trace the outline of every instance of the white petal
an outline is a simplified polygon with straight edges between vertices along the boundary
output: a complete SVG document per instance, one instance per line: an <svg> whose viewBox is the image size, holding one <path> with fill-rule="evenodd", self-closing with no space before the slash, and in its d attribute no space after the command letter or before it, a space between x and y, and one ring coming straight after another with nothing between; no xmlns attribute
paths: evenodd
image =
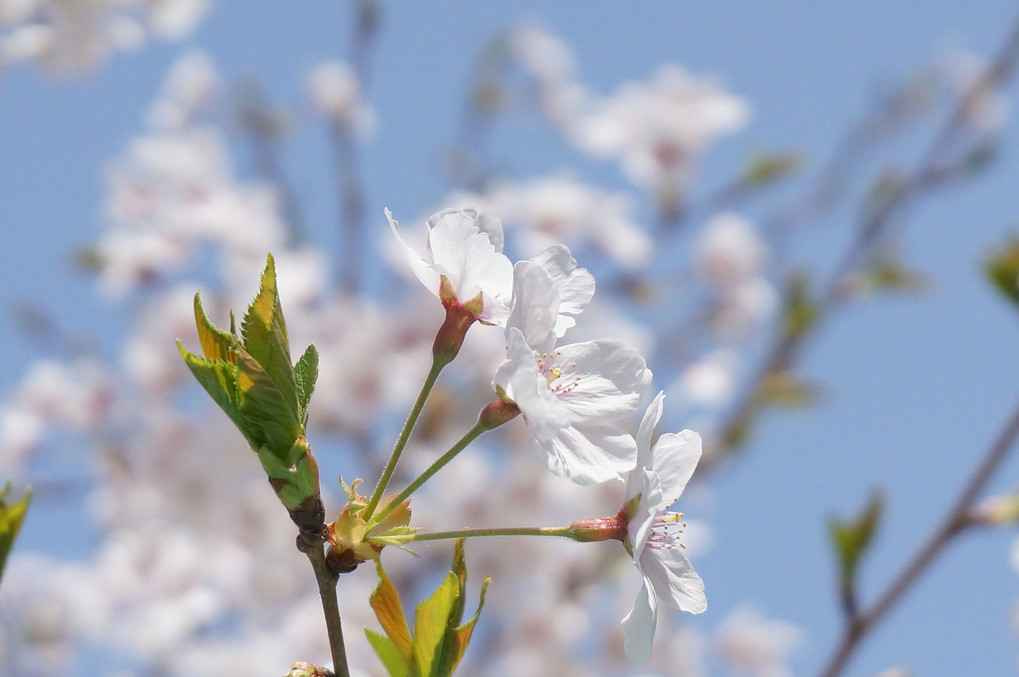
<svg viewBox="0 0 1019 677"><path fill-rule="evenodd" d="M476 213L472 210L444 210L429 218L429 248L432 255L435 272L448 278L454 289L459 303L466 303L482 292L484 300L484 307L480 317L490 323L501 324L506 316L512 288L512 264L489 239L489 235L479 229Z"/></svg>
<svg viewBox="0 0 1019 677"><path fill-rule="evenodd" d="M640 499L637 510L628 523L628 536L634 558L639 561L651 532L662 496L662 491L660 481L656 473L652 470L638 467L628 478L626 503L639 493ZM631 483L635 489L631 495Z"/></svg>
<svg viewBox="0 0 1019 677"><path fill-rule="evenodd" d="M532 261L520 261L514 266L513 275L512 307L507 322L507 326L519 329L530 346L538 352L545 352L554 346L555 337L550 335L555 325L559 310L559 291L551 275L540 265Z"/></svg>
<svg viewBox="0 0 1019 677"><path fill-rule="evenodd" d="M633 349L618 341L603 339L558 347L556 351L555 363L563 370L563 384L574 383L570 391L562 396L563 401L572 413L574 422L587 421L606 423L613 423L635 411L651 382L651 373L646 367L644 359Z"/></svg>
<svg viewBox="0 0 1019 677"><path fill-rule="evenodd" d="M493 379L493 386L502 391L508 399L519 407L535 438L540 442L547 444L563 429L570 424L569 412L549 390L543 376L538 370L536 361L537 356L527 344L519 330L510 327L507 331L507 358L498 368Z"/></svg>
<svg viewBox="0 0 1019 677"><path fill-rule="evenodd" d="M629 614L622 621L622 625L625 635L624 650L629 660L636 664L646 664L650 659L657 622L657 604L654 595L651 590L651 582L645 574L642 587Z"/></svg>
<svg viewBox="0 0 1019 677"><path fill-rule="evenodd" d="M665 395L664 391L660 391L647 408L640 424L637 435L637 442L640 456L638 459L638 466L647 467L651 467L651 441L654 429L661 419L663 408L663 402ZM648 462L640 463L645 457Z"/></svg>
<svg viewBox="0 0 1019 677"><path fill-rule="evenodd" d="M646 548L639 556L640 568L649 579L656 596L673 608L697 614L704 612L707 606L703 582L680 547L673 548Z"/></svg>
<svg viewBox="0 0 1019 677"><path fill-rule="evenodd" d="M652 467L659 476L663 493L663 507L670 505L679 498L693 473L702 453L701 436L694 431L684 430L677 434L670 433L660 436L651 455Z"/></svg>
<svg viewBox="0 0 1019 677"><path fill-rule="evenodd" d="M428 243L434 267L438 273L447 277L457 292L458 301L467 301L470 297L462 296L468 252L472 247L472 240L479 237L479 232L474 223L473 215L462 211L455 211L444 214L430 229Z"/></svg>
<svg viewBox="0 0 1019 677"><path fill-rule="evenodd" d="M639 427L636 439L637 449L637 455L635 467L627 478L624 505L629 504L632 499L640 493L643 497L642 509L646 507L647 495L643 490L645 470L650 468L652 463L650 441L655 427L660 419L662 411L662 405L665 395L664 391L660 391L646 410ZM658 507L656 502L653 507Z"/></svg>
<svg viewBox="0 0 1019 677"><path fill-rule="evenodd" d="M494 213L483 210L478 212L476 224L480 232L487 234L492 245L497 253L502 253L504 248L504 237L503 228L500 220Z"/></svg>
<svg viewBox="0 0 1019 677"><path fill-rule="evenodd" d="M560 300L560 314L577 315L591 302L595 289L595 279L586 269L576 269L576 262L565 245L560 244L548 248L532 260L542 266L551 276L559 288ZM561 317L556 326L556 336L562 336L566 329L572 326L576 321Z"/></svg>
<svg viewBox="0 0 1019 677"><path fill-rule="evenodd" d="M398 243L414 274L430 292L438 297L440 284L439 274L432 268L431 264L424 259L411 247L405 243L398 230L398 222L392 218L390 210L386 207L385 214L391 227L392 232Z"/></svg>
<svg viewBox="0 0 1019 677"><path fill-rule="evenodd" d="M633 466L636 450L632 437L612 425L600 426L593 425L580 428L575 426L562 429L549 443L540 445L540 449L545 453L549 469L561 476L582 485L595 484L620 478L622 472Z"/></svg>

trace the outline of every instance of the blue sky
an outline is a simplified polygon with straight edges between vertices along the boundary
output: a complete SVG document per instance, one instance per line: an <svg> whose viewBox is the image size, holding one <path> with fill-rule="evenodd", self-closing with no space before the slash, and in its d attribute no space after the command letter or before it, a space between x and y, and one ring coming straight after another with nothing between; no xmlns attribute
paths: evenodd
<svg viewBox="0 0 1019 677"><path fill-rule="evenodd" d="M872 599L931 529L1010 413L1018 394L1019 326L1015 313L994 295L978 274L981 258L1017 226L1015 120L1006 126L998 163L979 179L936 196L911 213L900 241L906 260L929 277L931 285L920 295L884 297L846 309L826 324L806 352L802 371L825 388L823 401L809 410L767 417L746 454L711 478L716 499L705 516L715 530L715 548L696 563L708 586L711 611L697 622L716 628L723 612L744 601L806 629L810 638L793 661L797 674L815 674L840 629L824 520L833 512L848 515L862 506L871 487L882 486L888 498L886 519L860 579L863 600ZM662 62L678 62L696 73L713 73L754 107L748 130L717 145L706 159L695 191L721 184L753 149L802 149L816 168L876 90L955 45L988 58L1015 19L1008 3L896 3L863 1L835 6L803 0L783 3L648 3L637 10L629 3L450 2L385 4L369 96L379 118L379 130L363 151L369 215L379 215L386 204L406 214L419 213L441 197L446 187L437 166L443 147L453 137L473 59L484 37L518 22L535 21L558 34L576 51L582 80L604 94L626 80L647 79ZM120 311L100 298L70 263L74 250L96 239L101 229L102 168L136 134L166 70L182 49L194 46L209 53L226 80L256 75L274 101L296 107L307 68L324 58L347 58L350 24L344 3L312 1L294 4L259 1L218 5L191 40L119 55L87 78L52 78L32 67L14 67L0 81L0 248L6 255L0 283L0 331L6 337L0 389L16 384L26 363L48 353L16 331L6 311L21 300L38 303L67 330L103 340L117 332ZM1019 596L1019 578L1007 563L1012 530L970 534L955 544L860 652L848 675L870 675L899 664L925 675L1012 674L1019 654L1010 619ZM330 172L313 119L297 121L309 127L285 153L286 166L301 195L313 238L332 246L333 200L322 177ZM511 121L492 136L492 155L514 176L552 173L576 156L536 120ZM804 235L803 258L827 261L852 221L842 217ZM606 164L590 168L595 181L622 183L618 170ZM1012 461L994 488L1000 492L1014 485L1019 464ZM46 542L38 517L26 543Z"/></svg>

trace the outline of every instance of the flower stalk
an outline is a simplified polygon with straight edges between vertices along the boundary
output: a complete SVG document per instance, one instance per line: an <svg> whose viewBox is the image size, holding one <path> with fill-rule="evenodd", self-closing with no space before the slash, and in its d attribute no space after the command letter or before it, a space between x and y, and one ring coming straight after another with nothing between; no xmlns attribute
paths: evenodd
<svg viewBox="0 0 1019 677"><path fill-rule="evenodd" d="M448 362L434 361L395 445L392 453L385 467L375 490L369 500L364 512L364 519L370 519L378 505L396 469L398 462L421 413L425 403L442 369ZM375 521L382 521L383 517Z"/></svg>
<svg viewBox="0 0 1019 677"><path fill-rule="evenodd" d="M419 488L461 452L472 442L484 433L497 427L513 419L520 413L518 408L513 404L497 399L487 405L480 414L477 423L447 451L412 482L390 503L371 520L372 524L382 522L397 506L405 501Z"/></svg>

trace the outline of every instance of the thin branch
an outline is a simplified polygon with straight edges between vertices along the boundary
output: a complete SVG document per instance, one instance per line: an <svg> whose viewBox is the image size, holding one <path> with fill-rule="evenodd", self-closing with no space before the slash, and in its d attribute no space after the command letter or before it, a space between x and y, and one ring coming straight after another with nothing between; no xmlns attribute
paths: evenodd
<svg viewBox="0 0 1019 677"><path fill-rule="evenodd" d="M953 539L975 524L967 517L1019 436L1019 403L1014 412L959 495L954 504L941 523L899 574L888 586L869 609L850 617L843 635L824 670L820 673L821 677L836 677L841 674L861 642L878 624L929 567Z"/></svg>
<svg viewBox="0 0 1019 677"><path fill-rule="evenodd" d="M326 623L335 677L350 677L346 654L336 589L338 575L330 570L326 562L323 547L323 541L320 536L314 543L307 542L303 536L298 536L298 549L307 555L315 574Z"/></svg>
<svg viewBox="0 0 1019 677"><path fill-rule="evenodd" d="M886 199L859 224L854 239L837 264L815 306L819 322L809 331L790 332L783 329L763 361L759 370L743 392L743 396L730 411L721 430L720 438L724 443L737 437L738 430L747 423L758 403L757 396L759 387L769 377L784 371L794 362L806 339L815 334L820 321L846 299L842 284L846 275L859 268L873 252L896 218L923 196L957 175L942 157L957 136L965 127L967 116L980 98L999 88L1012 71L1019 54L1019 23L1016 23L995 60L968 89L959 100L948 118L922 155L916 169L898 184L892 195Z"/></svg>
<svg viewBox="0 0 1019 677"><path fill-rule="evenodd" d="M336 175L336 189L339 207L339 229L340 293L353 296L359 292L363 275L363 259L365 232L365 191L355 131L352 126L339 120L331 120L329 129ZM351 42L350 60L363 96L367 94L371 60L379 19L379 9L377 0L362 0L355 5L354 33Z"/></svg>

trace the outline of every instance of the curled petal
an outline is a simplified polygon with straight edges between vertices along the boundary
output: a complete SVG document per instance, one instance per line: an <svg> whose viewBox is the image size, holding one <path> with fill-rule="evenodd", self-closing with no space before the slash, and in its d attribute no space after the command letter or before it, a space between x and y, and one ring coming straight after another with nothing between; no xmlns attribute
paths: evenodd
<svg viewBox="0 0 1019 677"><path fill-rule="evenodd" d="M657 506L661 508L670 505L680 497L694 471L702 453L701 436L691 430L684 430L677 434L670 433L661 435L656 444L652 456L652 466L661 482L663 504Z"/></svg>
<svg viewBox="0 0 1019 677"><path fill-rule="evenodd" d="M622 621L622 625L625 635L624 650L629 660L636 664L644 664L648 662L651 656L652 646L657 624L657 604L649 578L645 575L643 579L643 584L631 611Z"/></svg>

